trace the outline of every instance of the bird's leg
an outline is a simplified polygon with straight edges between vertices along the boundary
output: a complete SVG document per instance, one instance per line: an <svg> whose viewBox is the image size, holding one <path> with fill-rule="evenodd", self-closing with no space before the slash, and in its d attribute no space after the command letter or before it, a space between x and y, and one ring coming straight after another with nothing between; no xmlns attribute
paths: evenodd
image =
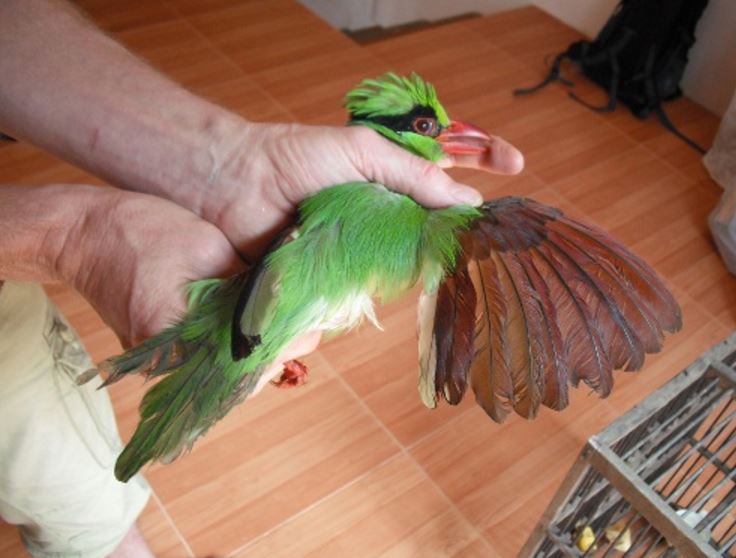
<svg viewBox="0 0 736 558"><path fill-rule="evenodd" d="M291 360L284 363L283 371L280 377L276 380L271 381L272 384L279 388L288 388L300 386L307 382L308 371L307 366L303 363L297 360Z"/></svg>

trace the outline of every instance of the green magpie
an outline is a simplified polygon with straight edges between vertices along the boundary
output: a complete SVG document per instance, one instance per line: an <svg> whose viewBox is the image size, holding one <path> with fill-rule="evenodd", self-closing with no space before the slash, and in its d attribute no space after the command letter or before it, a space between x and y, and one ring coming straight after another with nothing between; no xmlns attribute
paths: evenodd
<svg viewBox="0 0 736 558"><path fill-rule="evenodd" d="M138 428L116 463L115 476L125 482L150 460L172 461L254 390L262 374L291 341L311 331L345 331L365 319L376 323L372 299L391 300L422 282L418 316L420 399L432 409L440 399L457 405L470 385L478 404L498 423L511 411L532 419L542 405L558 410L568 404L568 386L583 382L604 397L612 390L612 369L640 370L645 354L661 350L664 333L681 328L680 307L652 269L603 231L565 216L558 210L523 198L509 197L486 202L479 208L461 205L430 210L378 183L354 182L322 189L301 203L297 221L280 233L262 259L245 273L230 278L196 281L189 286L187 315L160 334L101 364L108 385L133 372L160 379L142 398ZM478 127L450 120L433 87L415 74L405 78L389 73L363 82L344 98L350 125L367 126L416 155L437 162L448 156L455 165L490 169L492 138ZM281 381L298 384L304 371L292 363Z"/></svg>

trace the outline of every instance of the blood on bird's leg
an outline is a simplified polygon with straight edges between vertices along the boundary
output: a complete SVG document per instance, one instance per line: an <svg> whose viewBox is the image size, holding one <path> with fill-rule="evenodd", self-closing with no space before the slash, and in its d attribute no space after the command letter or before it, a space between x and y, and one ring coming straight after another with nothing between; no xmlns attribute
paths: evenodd
<svg viewBox="0 0 736 558"><path fill-rule="evenodd" d="M284 363L283 371L279 378L275 380L271 380L271 383L277 387L283 389L301 386L306 383L308 374L307 366L303 363L297 360L291 360Z"/></svg>

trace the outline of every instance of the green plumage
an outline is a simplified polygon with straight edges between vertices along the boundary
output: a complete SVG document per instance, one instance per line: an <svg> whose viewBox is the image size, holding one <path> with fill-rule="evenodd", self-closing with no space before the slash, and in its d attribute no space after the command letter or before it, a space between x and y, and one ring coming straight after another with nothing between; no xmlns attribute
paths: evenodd
<svg viewBox="0 0 736 558"><path fill-rule="evenodd" d="M434 138L415 133L409 133L395 130L374 120L376 118L406 114L416 107L425 107L432 110L440 127L447 127L450 123L449 117L437 97L434 87L413 72L410 77L402 77L392 73L387 73L379 78L365 80L356 88L345 96L345 106L353 119L348 124L367 126L416 155L435 162L444 156L442 149Z"/></svg>
<svg viewBox="0 0 736 558"><path fill-rule="evenodd" d="M168 461L176 457L254 389L261 374L292 340L312 330L339 330L352 326L365 316L372 318L369 296L385 300L396 297L422 279L427 289L434 290L446 272L452 269L460 248L456 235L480 214L474 207L458 206L441 210L427 210L406 196L390 192L379 184L349 183L322 190L300 204L298 225L290 237L264 259L253 281L241 316L235 316L243 334L258 341L243 360L234 360L231 349L233 314L248 278L244 275L224 280L204 280L191 285L188 314L177 324L138 347L103 364L102 368L110 373L107 384L135 371L148 376L167 375L144 396L140 409L141 423L116 464L116 478L127 480L152 459ZM409 111L416 103L432 103L447 118L432 88L415 75L409 79L388 75L379 81L371 80L347 96L347 106L354 115L384 112L395 105ZM417 134L395 134L393 139L409 146Z"/></svg>
<svg viewBox="0 0 736 558"><path fill-rule="evenodd" d="M414 73L409 77L402 77L390 72L376 79L367 79L345 96L345 107L351 115L360 117L391 116L404 114L410 112L415 106L425 106L433 109L441 126L448 126L449 118L444 108L439 101L433 86Z"/></svg>

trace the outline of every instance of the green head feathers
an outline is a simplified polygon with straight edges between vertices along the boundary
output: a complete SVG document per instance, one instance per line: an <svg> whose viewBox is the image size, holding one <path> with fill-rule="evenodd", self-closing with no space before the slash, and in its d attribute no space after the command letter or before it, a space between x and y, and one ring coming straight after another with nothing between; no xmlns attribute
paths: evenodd
<svg viewBox="0 0 736 558"><path fill-rule="evenodd" d="M364 125L372 128L391 140L412 152L429 160L436 161L443 157L443 150L435 138L450 122L445 110L439 101L433 86L414 73L409 77L402 77L392 73L387 73L375 79L367 79L345 96L345 106L349 113L351 125Z"/></svg>

